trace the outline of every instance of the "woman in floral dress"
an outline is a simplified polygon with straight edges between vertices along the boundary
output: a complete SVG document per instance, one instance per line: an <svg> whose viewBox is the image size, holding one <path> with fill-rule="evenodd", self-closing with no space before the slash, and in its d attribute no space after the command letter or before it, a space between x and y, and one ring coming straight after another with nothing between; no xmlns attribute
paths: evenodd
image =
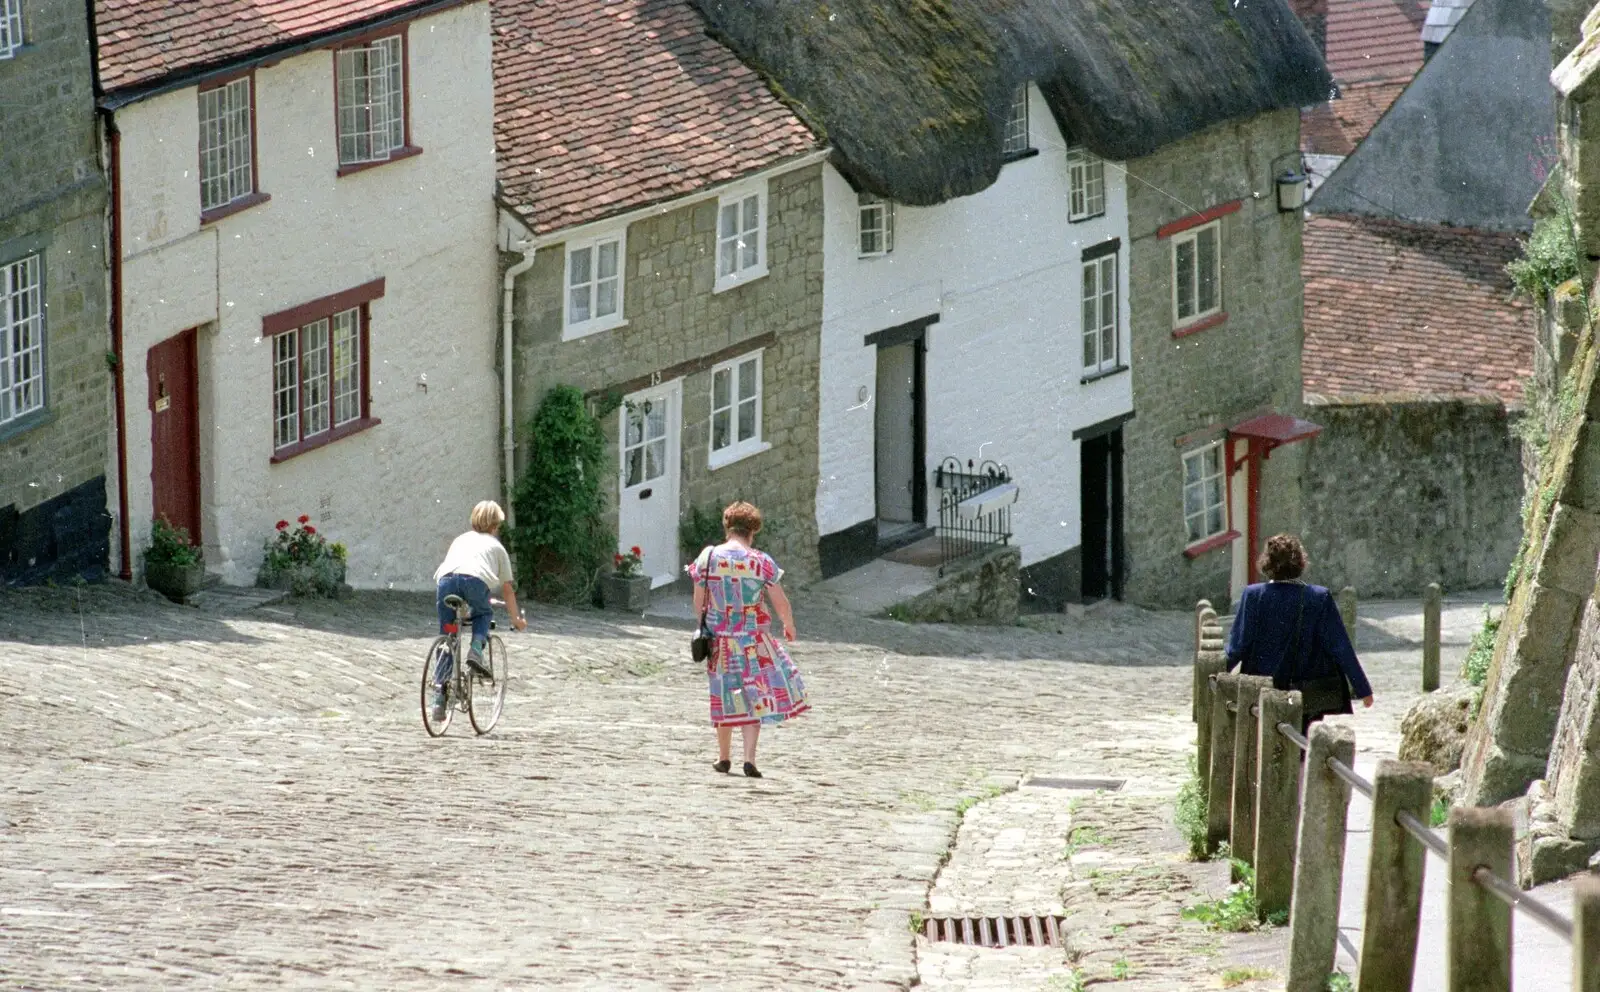
<svg viewBox="0 0 1600 992"><path fill-rule="evenodd" d="M687 569L695 583L694 606L697 616L704 610L714 645L707 662L711 719L717 734L719 758L712 767L723 774L730 771L733 728L740 728L743 740L743 773L750 778L763 777L754 762L761 726L780 723L809 710L806 688L798 669L770 631L772 612L782 621L785 640L793 643L796 631L791 606L779 583L782 573L771 557L751 546L762 525L761 511L747 502L735 502L724 509L723 520L726 542L705 549Z"/></svg>

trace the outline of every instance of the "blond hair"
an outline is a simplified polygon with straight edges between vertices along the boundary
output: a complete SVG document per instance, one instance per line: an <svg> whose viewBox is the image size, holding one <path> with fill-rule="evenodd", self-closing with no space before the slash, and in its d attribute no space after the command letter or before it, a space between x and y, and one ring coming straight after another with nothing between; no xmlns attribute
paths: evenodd
<svg viewBox="0 0 1600 992"><path fill-rule="evenodd" d="M475 505L470 516L470 523L473 530L482 533L492 533L505 522L505 513L497 502L490 500L484 500Z"/></svg>

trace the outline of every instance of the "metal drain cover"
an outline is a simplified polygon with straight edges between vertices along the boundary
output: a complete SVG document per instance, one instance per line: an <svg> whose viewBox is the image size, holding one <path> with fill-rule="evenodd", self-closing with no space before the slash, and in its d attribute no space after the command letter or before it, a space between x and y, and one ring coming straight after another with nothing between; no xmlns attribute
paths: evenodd
<svg viewBox="0 0 1600 992"><path fill-rule="evenodd" d="M1021 916L1017 917L932 917L924 920L924 935L932 942L945 942L990 947L1025 946L1063 946L1062 929L1064 918L1053 916Z"/></svg>
<svg viewBox="0 0 1600 992"><path fill-rule="evenodd" d="M1125 779L1087 777L1076 778L1033 777L1024 782L1025 787L1051 788L1060 789L1092 791L1098 790L1111 791L1120 791L1125 784Z"/></svg>

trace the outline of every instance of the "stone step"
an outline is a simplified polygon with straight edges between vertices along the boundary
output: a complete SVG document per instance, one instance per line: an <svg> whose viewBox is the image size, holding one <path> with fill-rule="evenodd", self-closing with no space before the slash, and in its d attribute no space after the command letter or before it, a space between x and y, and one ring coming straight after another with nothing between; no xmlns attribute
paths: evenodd
<svg viewBox="0 0 1600 992"><path fill-rule="evenodd" d="M252 587L225 586L219 582L208 585L188 599L187 604L209 613L232 615L244 613L257 608L282 601L288 595L287 591Z"/></svg>

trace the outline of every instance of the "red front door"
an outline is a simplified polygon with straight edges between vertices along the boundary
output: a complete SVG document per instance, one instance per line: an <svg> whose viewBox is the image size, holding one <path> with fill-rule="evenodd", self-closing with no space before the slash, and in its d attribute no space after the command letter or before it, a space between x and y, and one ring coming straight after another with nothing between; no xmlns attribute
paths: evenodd
<svg viewBox="0 0 1600 992"><path fill-rule="evenodd" d="M196 544L201 543L199 467L198 377L195 330L189 330L160 343L148 352L149 407L152 417L152 460L153 516L157 519L165 518L172 526L185 528Z"/></svg>

